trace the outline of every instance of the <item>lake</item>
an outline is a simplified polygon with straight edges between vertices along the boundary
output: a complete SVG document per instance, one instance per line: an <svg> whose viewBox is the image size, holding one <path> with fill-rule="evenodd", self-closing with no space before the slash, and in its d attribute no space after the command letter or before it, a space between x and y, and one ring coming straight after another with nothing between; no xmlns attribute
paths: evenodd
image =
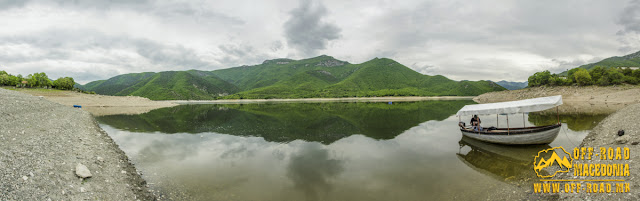
<svg viewBox="0 0 640 201"><path fill-rule="evenodd" d="M484 143L462 137L457 125L458 119L455 113L465 105L475 103L470 100L434 101L379 103L358 102L236 104L214 105L200 104L158 109L141 115L117 115L96 117L102 127L129 157L148 182L151 188L160 192L164 199L185 200L404 200L481 199L502 186L527 184L537 177L532 167L534 156L543 149L562 145L567 150L576 146L605 115L561 115L562 128L556 140L548 145L510 147ZM511 127L554 124L557 120L556 114L510 114L509 121ZM484 126L506 125L506 116L487 115L480 117ZM467 123L471 117L460 117Z"/></svg>

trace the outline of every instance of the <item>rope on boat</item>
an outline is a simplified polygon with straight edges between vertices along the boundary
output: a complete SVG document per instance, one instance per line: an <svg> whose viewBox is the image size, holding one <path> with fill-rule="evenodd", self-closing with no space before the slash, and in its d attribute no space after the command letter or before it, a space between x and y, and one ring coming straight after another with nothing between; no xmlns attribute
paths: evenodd
<svg viewBox="0 0 640 201"><path fill-rule="evenodd" d="M568 135L567 133L568 133L566 126L564 129L565 130L561 129L561 131L564 131L564 133L570 143L575 147L577 147L577 145L573 143L571 139ZM561 127L562 129L562 126Z"/></svg>

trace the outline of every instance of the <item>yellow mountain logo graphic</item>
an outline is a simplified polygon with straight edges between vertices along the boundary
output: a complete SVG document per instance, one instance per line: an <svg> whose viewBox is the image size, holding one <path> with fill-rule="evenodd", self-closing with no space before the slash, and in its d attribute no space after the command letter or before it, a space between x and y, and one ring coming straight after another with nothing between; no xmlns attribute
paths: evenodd
<svg viewBox="0 0 640 201"><path fill-rule="evenodd" d="M553 147L555 148L546 149L539 152L534 161L534 170L538 177L545 178L551 177L555 176L558 172L569 172L569 169L572 168L572 162L573 160L568 152L565 151L563 147ZM547 175L541 174L543 169L554 169L546 172L552 172L553 170L553 174ZM550 150L552 152L550 157L546 160L542 157L548 154ZM561 159L556 151L560 150L563 151L559 153L566 155ZM555 164L556 164L560 167L556 168L550 168ZM569 159L566 157L569 156Z"/></svg>

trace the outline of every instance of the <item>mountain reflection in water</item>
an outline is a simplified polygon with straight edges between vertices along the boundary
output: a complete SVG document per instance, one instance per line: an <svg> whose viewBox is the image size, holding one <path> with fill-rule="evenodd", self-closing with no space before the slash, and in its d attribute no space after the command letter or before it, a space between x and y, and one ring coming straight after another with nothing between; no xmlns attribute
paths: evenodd
<svg viewBox="0 0 640 201"><path fill-rule="evenodd" d="M576 116L574 121L568 121L564 116L560 116L563 126L561 133L550 145L526 147L509 147L466 140L462 136L457 125L459 118L453 114L465 105L475 103L468 101L432 101L392 103L308 103L213 105L185 105L155 110L145 114L104 116L96 118L101 126L136 165L152 188L163 193L165 199L186 200L445 200L449 199L468 200L483 200L490 196L495 188L522 183L534 176L532 157L541 149L560 146L570 149L581 141L589 130L572 131L575 123L599 121L586 116ZM510 124L514 125L547 123L547 119L556 120L557 116L545 117L525 114ZM506 125L506 118L490 115L481 117L484 125ZM460 117L466 121L470 117Z"/></svg>
<svg viewBox="0 0 640 201"><path fill-rule="evenodd" d="M308 141L315 141L327 144L353 134L361 134L376 139L391 139L408 129L428 120L444 120L456 112L465 105L475 103L470 100L399 102L393 104L368 102L338 103L333 102L323 103L252 104L208 105L184 105L168 108L159 109L140 115L116 115L96 117L101 122L116 128L136 132L189 133L215 132L241 136L257 136L265 138L267 141L286 142L298 139Z"/></svg>

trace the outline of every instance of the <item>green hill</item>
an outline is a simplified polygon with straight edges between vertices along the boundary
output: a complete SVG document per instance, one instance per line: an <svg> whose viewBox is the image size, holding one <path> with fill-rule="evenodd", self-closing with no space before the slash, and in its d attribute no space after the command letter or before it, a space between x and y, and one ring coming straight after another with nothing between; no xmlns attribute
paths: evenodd
<svg viewBox="0 0 640 201"><path fill-rule="evenodd" d="M503 80L500 81L494 83L496 83L497 84L503 87L504 87L509 90L516 90L524 88L528 86L528 81L522 82L511 82Z"/></svg>
<svg viewBox="0 0 640 201"><path fill-rule="evenodd" d="M122 96L132 95L137 96L146 97L153 100L191 100L214 99L220 96L227 95L238 91L237 87L209 73L200 73L200 71L166 71L168 72L152 73L148 72L144 73L137 73L120 75L109 79L91 82L83 86L84 90L93 91L99 94Z"/></svg>
<svg viewBox="0 0 640 201"><path fill-rule="evenodd" d="M605 59L598 62L582 65L577 68L583 68L589 70L597 66L600 66L605 68L618 67L640 67L640 51L624 56L616 56L608 58ZM565 72L563 72L559 74L567 76L567 71L563 71Z"/></svg>
<svg viewBox="0 0 640 201"><path fill-rule="evenodd" d="M324 55L317 57L301 60L281 59L268 60L258 65L237 67L212 71L198 71L194 70L153 73L143 73L120 75L107 80L95 81L79 87L85 90L108 95L133 95L147 97L154 100L183 99L215 99L219 98L236 99L335 97L350 97L395 96L478 95L486 92L506 89L490 81L454 81L442 76L431 76L418 73L409 68L390 59L374 59L361 64L352 64Z"/></svg>

